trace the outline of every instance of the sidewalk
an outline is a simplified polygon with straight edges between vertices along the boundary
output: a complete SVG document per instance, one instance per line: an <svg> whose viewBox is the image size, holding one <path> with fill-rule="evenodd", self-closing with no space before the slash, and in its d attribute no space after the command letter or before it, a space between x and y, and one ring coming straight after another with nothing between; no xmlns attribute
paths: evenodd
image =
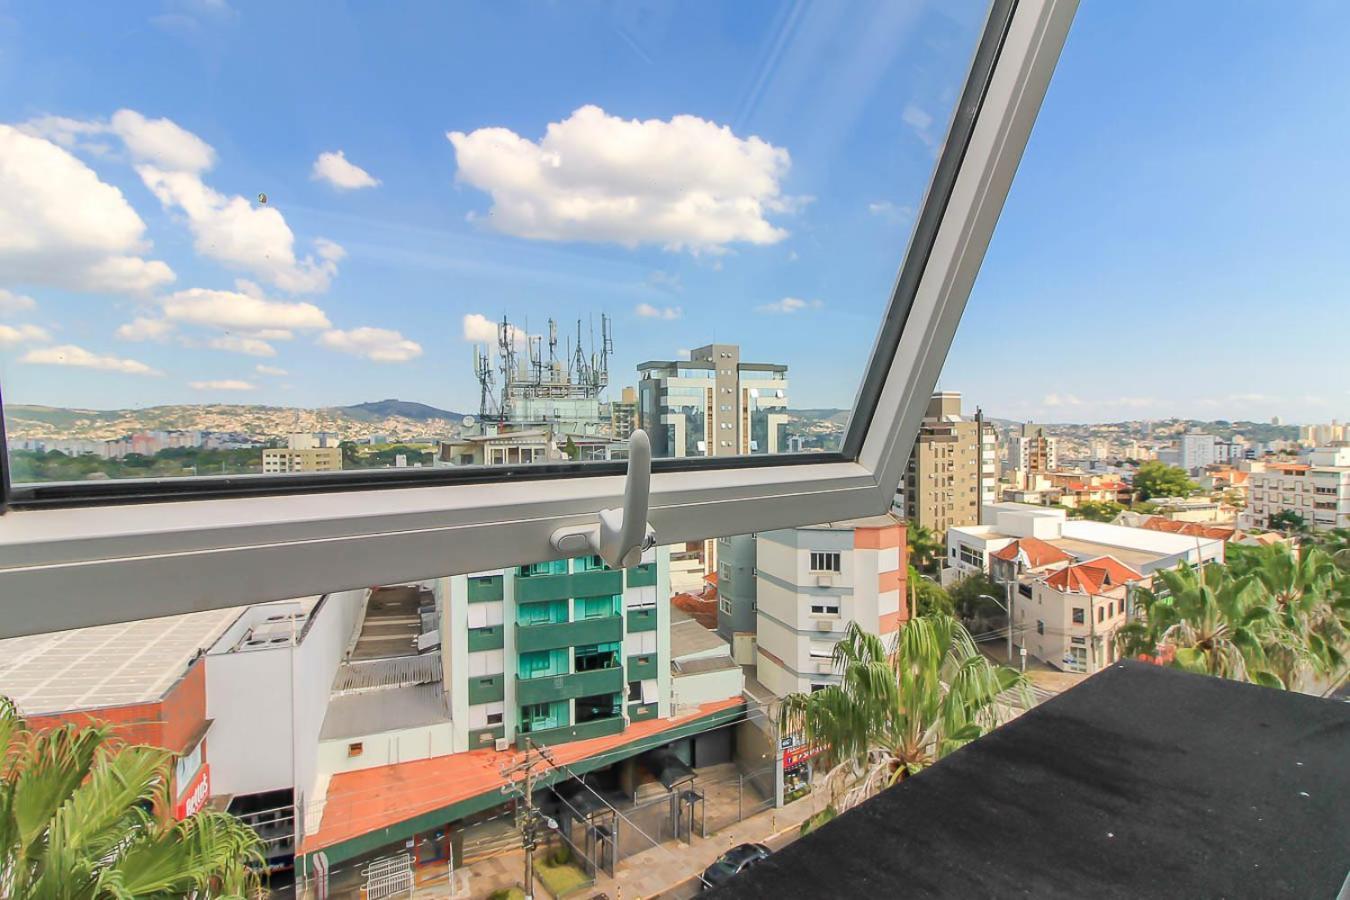
<svg viewBox="0 0 1350 900"><path fill-rule="evenodd" d="M674 896L690 896L696 887L692 880L728 848L744 842L770 843L775 850L794 839L802 822L825 805L825 794L812 794L781 809L771 809L751 816L704 839L695 836L691 844L668 842L628 857L617 865L615 879L601 873L593 886L576 894L575 898L591 898L602 894L613 900L641 900L675 892ZM519 885L523 878L524 852L514 851L479 862L459 871L469 875L469 897L485 898L495 890ZM416 891L417 898L448 900L454 896L443 876L435 883L419 884ZM535 896L543 900L549 893L538 883Z"/></svg>

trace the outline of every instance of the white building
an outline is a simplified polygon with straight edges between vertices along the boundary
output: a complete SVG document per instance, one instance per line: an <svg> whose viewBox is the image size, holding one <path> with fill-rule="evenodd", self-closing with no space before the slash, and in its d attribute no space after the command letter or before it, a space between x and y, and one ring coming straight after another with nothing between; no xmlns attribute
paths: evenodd
<svg viewBox="0 0 1350 900"><path fill-rule="evenodd" d="M906 598L906 530L903 522L892 514L855 520L759 533L756 538L756 649L757 679L777 696L808 691L840 680L831 663L835 643L841 638L849 622L856 622L864 629L889 639L909 616Z"/></svg>
<svg viewBox="0 0 1350 900"><path fill-rule="evenodd" d="M1180 453L1179 466L1189 472L1195 472L1219 461L1218 445L1219 441L1215 435L1199 432L1188 432L1181 436L1179 449Z"/></svg>
<svg viewBox="0 0 1350 900"><path fill-rule="evenodd" d="M1248 504L1239 517L1239 528L1254 529L1270 527L1270 516L1286 511L1296 513L1311 527L1317 530L1350 527L1350 446L1312 450L1306 463L1253 463L1249 477Z"/></svg>
<svg viewBox="0 0 1350 900"><path fill-rule="evenodd" d="M1059 565L1019 576L1012 615L1014 640L1031 655L1062 671L1086 674L1094 673L1120 658L1115 638L1117 630L1127 622L1127 594L1133 584L1146 583L1146 577L1110 556L1103 556L1084 562Z"/></svg>
<svg viewBox="0 0 1350 900"><path fill-rule="evenodd" d="M1224 561L1224 540L1194 537L1078 519L1067 519L1066 511L1015 503L998 503L985 508L984 515L986 525L949 528L943 582L949 584L964 576L980 572L991 574L991 555L1025 539L1035 539L1080 562L1110 556L1134 570L1146 574L1184 562L1194 564L1212 560Z"/></svg>

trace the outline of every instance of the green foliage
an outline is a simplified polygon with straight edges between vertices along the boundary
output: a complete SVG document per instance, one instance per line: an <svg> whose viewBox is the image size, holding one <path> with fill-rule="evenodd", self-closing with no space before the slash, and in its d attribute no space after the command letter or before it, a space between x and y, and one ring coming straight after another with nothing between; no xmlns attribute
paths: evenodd
<svg viewBox="0 0 1350 900"><path fill-rule="evenodd" d="M909 614L913 617L932 614L954 615L954 609L952 601L946 590L924 576L911 564L906 571L910 597L910 607Z"/></svg>
<svg viewBox="0 0 1350 900"><path fill-rule="evenodd" d="M1132 504L1130 508L1133 512L1145 515L1151 515L1159 513L1161 509L1160 505L1152 502L1144 501L1137 501Z"/></svg>
<svg viewBox="0 0 1350 900"><path fill-rule="evenodd" d="M832 806L841 812L877 790L918 772L999 724L1015 704L1030 707L1030 687L1024 676L1010 668L996 666L980 653L966 629L949 615L920 615L904 624L890 645L852 622L834 649L834 663L842 682L810 693L794 693L784 698L779 707L779 725L783 734L800 734L807 744L822 747L821 761L831 769L830 780L837 786Z"/></svg>
<svg viewBox="0 0 1350 900"><path fill-rule="evenodd" d="M910 564L920 571L930 575L936 575L945 551L945 545L934 531L911 520L907 527L908 554Z"/></svg>
<svg viewBox="0 0 1350 900"><path fill-rule="evenodd" d="M1155 460L1141 464L1134 477L1133 487L1143 501L1156 497L1188 496L1197 489L1197 485L1188 478L1184 470Z"/></svg>
<svg viewBox="0 0 1350 900"><path fill-rule="evenodd" d="M579 458L580 450L570 434L565 443L561 449L564 455L570 460L575 460Z"/></svg>
<svg viewBox="0 0 1350 900"><path fill-rule="evenodd" d="M261 453L259 449L224 450L197 448L168 448L152 456L131 454L123 458L106 460L91 454L71 456L58 451L11 450L11 478L14 483L60 481L75 481L109 478L162 478L198 475L249 474L262 472Z"/></svg>
<svg viewBox="0 0 1350 900"><path fill-rule="evenodd" d="M802 823L799 830L799 835L804 836L808 834L837 817L840 813L831 805L814 814L804 821Z"/></svg>
<svg viewBox="0 0 1350 900"><path fill-rule="evenodd" d="M518 888L513 887L511 888L502 888L495 890L488 895L488 900L524 900L525 896L524 892Z"/></svg>
<svg viewBox="0 0 1350 900"><path fill-rule="evenodd" d="M966 576L946 591L956 615L964 622L968 624L980 618L1003 614L1004 610L998 601L1004 601L1006 589L996 584L983 572Z"/></svg>
<svg viewBox="0 0 1350 900"><path fill-rule="evenodd" d="M590 886L593 882L579 867L569 862L560 864L554 863L551 858L537 862L536 875L551 895L556 898L564 897Z"/></svg>
<svg viewBox="0 0 1350 900"><path fill-rule="evenodd" d="M1078 517L1097 522L1111 522L1126 508L1116 501L1084 501L1077 506Z"/></svg>
<svg viewBox="0 0 1350 900"><path fill-rule="evenodd" d="M570 848L565 844L560 844L548 857L552 865L559 866L565 865L571 862L572 856Z"/></svg>
<svg viewBox="0 0 1350 900"><path fill-rule="evenodd" d="M109 744L110 726L65 726L42 732L30 731L9 698L0 699L0 895L18 898L61 897L99 898L240 896L259 890L255 867L262 864L261 843L252 830L225 812L204 811L181 821L162 821L146 809L168 807L173 755L157 748L130 746L113 749Z"/></svg>
<svg viewBox="0 0 1350 900"><path fill-rule="evenodd" d="M1302 534L1307 532L1309 528L1304 517L1294 510L1281 510L1270 515L1267 523L1269 528L1288 534Z"/></svg>
<svg viewBox="0 0 1350 900"><path fill-rule="evenodd" d="M1297 690L1335 684L1345 677L1350 649L1350 576L1322 549L1313 547L1298 555L1284 544L1259 547L1231 546L1228 551L1229 565L1212 563L1199 570L1187 567L1157 573L1154 589L1137 589L1134 599L1138 618L1120 630L1117 637L1122 653L1145 656L1159 663L1220 677Z"/></svg>

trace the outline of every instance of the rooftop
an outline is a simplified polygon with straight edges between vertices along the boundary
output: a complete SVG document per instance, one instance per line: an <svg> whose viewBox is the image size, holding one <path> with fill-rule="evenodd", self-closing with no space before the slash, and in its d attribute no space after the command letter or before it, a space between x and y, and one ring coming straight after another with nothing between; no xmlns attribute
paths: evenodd
<svg viewBox="0 0 1350 900"><path fill-rule="evenodd" d="M10 696L24 714L52 713L159 701L183 674L194 657L217 640L247 607L232 608L0 640L0 694Z"/></svg>
<svg viewBox="0 0 1350 900"><path fill-rule="evenodd" d="M715 632L703 626L686 612L677 607L672 606L671 611L670 646L670 659L674 661L693 656L719 655L714 651L723 651L729 654L729 644Z"/></svg>
<svg viewBox="0 0 1350 900"><path fill-rule="evenodd" d="M1118 663L779 851L714 893L717 898L861 896L949 897L998 896L1073 897L1335 897L1345 884L1350 836L1350 768L1344 764L1350 739L1350 705L1130 662Z"/></svg>
<svg viewBox="0 0 1350 900"><path fill-rule="evenodd" d="M418 654L417 640L422 630L420 611L424 591L414 585L375 588L370 594L355 647L351 655L352 660L373 659Z"/></svg>
<svg viewBox="0 0 1350 900"><path fill-rule="evenodd" d="M321 730L320 741L336 740L449 722L450 718L439 683L428 683L396 688L338 695L330 700Z"/></svg>

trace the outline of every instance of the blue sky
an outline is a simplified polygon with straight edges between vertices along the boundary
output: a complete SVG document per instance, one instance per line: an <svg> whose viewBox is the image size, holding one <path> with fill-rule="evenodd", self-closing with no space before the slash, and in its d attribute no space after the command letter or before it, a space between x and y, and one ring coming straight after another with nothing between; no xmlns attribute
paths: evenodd
<svg viewBox="0 0 1350 900"><path fill-rule="evenodd" d="M794 406L849 405L984 15L981 3L669 4L251 4L183 3L10 6L0 18L0 203L0 259L0 384L7 401L98 407L217 401L328 406L394 396L461 410L476 406L469 340L503 312L536 334L548 317L616 320L612 384L631 383L634 364L712 341L740 341L745 358L789 363ZM1087 3L1083 6L942 380L993 414L1063 420L1178 415L1324 420L1350 409L1343 325L1347 276L1344 158L1350 91L1337 46L1350 14L1334 4L1301 6L1272 20L1268 7Z"/></svg>

